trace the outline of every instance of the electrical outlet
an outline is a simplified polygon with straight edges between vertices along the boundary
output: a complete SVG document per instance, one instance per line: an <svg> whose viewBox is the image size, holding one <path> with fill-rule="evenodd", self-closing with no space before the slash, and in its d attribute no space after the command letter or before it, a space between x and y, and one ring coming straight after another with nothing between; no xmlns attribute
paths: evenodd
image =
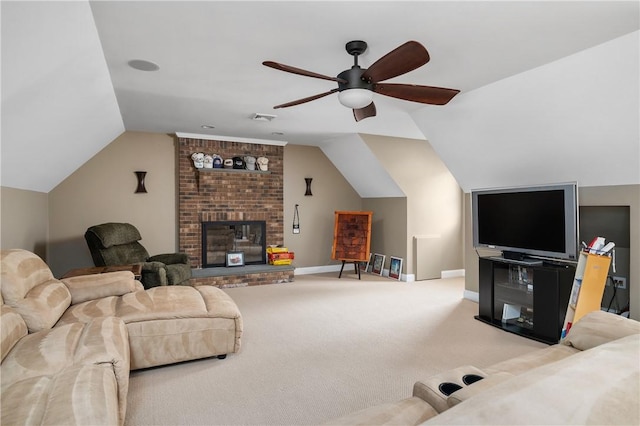
<svg viewBox="0 0 640 426"><path fill-rule="evenodd" d="M626 278L624 277L620 277L614 276L613 279L613 283L614 287L616 287L620 289L625 289L627 288L626 283Z"/></svg>

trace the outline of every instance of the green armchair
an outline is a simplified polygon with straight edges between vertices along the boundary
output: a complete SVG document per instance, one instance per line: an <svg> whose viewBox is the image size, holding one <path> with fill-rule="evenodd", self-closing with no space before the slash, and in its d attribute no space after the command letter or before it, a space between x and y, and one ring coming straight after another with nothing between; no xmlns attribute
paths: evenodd
<svg viewBox="0 0 640 426"><path fill-rule="evenodd" d="M141 236L137 228L128 223L105 223L88 228L84 236L92 256L95 266L109 266L135 264L142 264L142 274L141 281L145 288L149 288L158 286L186 284L192 276L187 254L181 253L161 254L150 257L148 252L139 242Z"/></svg>

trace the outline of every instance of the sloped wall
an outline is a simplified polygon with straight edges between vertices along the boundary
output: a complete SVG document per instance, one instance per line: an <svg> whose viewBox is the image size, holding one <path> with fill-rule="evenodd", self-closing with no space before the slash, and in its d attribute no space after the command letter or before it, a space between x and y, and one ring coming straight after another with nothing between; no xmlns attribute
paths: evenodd
<svg viewBox="0 0 640 426"><path fill-rule="evenodd" d="M546 65L457 96L445 107L427 106L412 114L418 125L465 192L481 188L577 181L582 186L640 184L640 78L640 32L635 32Z"/></svg>

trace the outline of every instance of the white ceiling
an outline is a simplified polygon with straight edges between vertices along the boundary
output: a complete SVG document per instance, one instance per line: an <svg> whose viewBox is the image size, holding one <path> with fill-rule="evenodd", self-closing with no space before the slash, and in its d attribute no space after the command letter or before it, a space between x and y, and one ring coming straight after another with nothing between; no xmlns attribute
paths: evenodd
<svg viewBox="0 0 640 426"><path fill-rule="evenodd" d="M335 75L353 65L343 46L350 40L363 39L370 49L358 59L363 69L407 40L418 40L429 50L431 62L391 81L448 87L463 91L446 107L460 107L467 93L638 30L638 2L586 1L467 1L356 1L352 2L234 1L184 1L2 2L2 185L47 192L125 130L167 133L182 132L277 140L320 146L345 135L365 133L425 140L424 125L417 125L415 117L425 106L375 95L378 116L355 123L351 111L339 104L336 94L295 107L273 110L272 106L330 90L336 83L280 72L261 65L266 59L328 75ZM133 59L151 60L161 67L157 72L137 71L126 64ZM253 113L277 114L272 122L251 121ZM200 128L204 124L216 126L211 131Z"/></svg>

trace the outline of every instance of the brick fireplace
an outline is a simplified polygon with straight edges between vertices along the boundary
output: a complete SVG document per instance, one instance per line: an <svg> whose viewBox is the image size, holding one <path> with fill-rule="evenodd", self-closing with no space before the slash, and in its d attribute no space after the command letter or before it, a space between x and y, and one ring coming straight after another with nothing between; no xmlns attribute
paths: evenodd
<svg viewBox="0 0 640 426"><path fill-rule="evenodd" d="M199 268L203 267L202 244L202 224L206 222L227 221L264 221L266 230L265 240L267 245L282 245L284 241L283 184L283 158L284 146L267 144L193 138L178 135L178 184L179 250L188 254L192 268ZM268 172L257 172L228 169L196 169L190 156L196 152L220 155L223 159L248 156L268 158ZM195 278L196 284L222 285L226 282L238 282L238 277L211 279L207 282L206 278ZM264 272L260 272L260 277L254 277L259 285L268 282L269 278L264 276ZM250 285L254 284L252 279L244 277L240 279ZM274 281L283 281L283 276L277 276Z"/></svg>

